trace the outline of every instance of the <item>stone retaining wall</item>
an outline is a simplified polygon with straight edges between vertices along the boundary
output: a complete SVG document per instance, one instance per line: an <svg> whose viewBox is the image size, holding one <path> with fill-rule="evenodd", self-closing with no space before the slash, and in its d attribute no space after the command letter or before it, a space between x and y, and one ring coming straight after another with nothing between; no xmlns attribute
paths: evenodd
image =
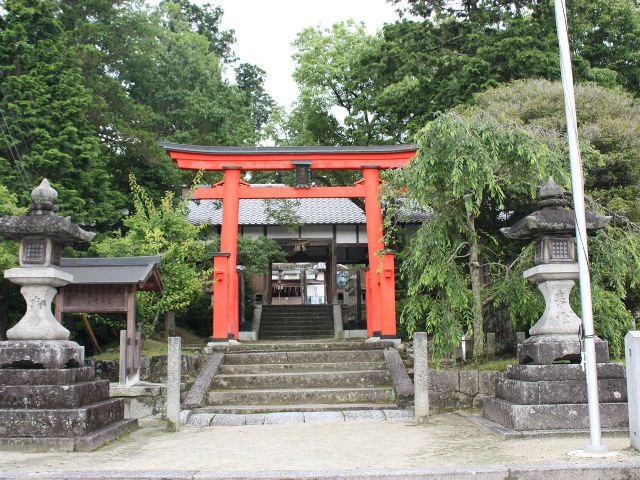
<svg viewBox="0 0 640 480"><path fill-rule="evenodd" d="M431 409L481 408L484 398L494 397L496 380L503 374L503 372L460 369L429 369L429 401Z"/></svg>
<svg viewBox="0 0 640 480"><path fill-rule="evenodd" d="M165 383L167 375L167 355L159 355L161 356L143 357L140 358L141 369L140 374L140 380L155 383ZM100 360L86 359L85 365L95 367L96 378L113 382L119 382L119 360ZM182 364L181 369L183 382L187 383L191 383L196 376L201 366L204 357L198 353L193 355L182 355Z"/></svg>

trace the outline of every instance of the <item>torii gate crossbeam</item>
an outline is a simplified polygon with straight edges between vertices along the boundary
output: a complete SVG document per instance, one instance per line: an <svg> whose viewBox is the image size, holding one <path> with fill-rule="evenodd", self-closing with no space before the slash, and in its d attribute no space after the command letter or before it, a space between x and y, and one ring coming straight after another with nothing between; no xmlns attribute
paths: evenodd
<svg viewBox="0 0 640 480"><path fill-rule="evenodd" d="M161 145L182 169L224 171L223 181L215 185L197 189L194 194L195 199L223 199L223 206L220 253L214 255L214 279L213 288L214 304L212 341L225 341L239 338L238 308L237 251L239 199L300 198L364 198L367 229L369 268L366 278L367 330L369 337L396 338L395 278L393 254L385 253L380 195L380 170L405 166L417 151L414 145L362 147L210 147L164 143ZM362 171L363 179L351 187L252 187L241 181L241 172L256 170L293 170L302 164L311 170L355 169Z"/></svg>

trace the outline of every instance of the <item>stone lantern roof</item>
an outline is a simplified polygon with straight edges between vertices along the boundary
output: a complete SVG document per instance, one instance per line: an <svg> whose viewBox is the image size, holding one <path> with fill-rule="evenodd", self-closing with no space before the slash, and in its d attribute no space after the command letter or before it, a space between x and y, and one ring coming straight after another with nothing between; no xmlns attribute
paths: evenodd
<svg viewBox="0 0 640 480"><path fill-rule="evenodd" d="M539 189L539 205L540 209L524 217L510 227L501 228L501 232L509 239L534 239L542 235L553 234L575 234L574 212L570 207L570 195L550 177ZM592 231L606 227L611 220L611 216L602 216L586 211L586 229Z"/></svg>
<svg viewBox="0 0 640 480"><path fill-rule="evenodd" d="M0 236L20 241L26 237L44 237L60 243L83 242L89 242L94 238L95 234L84 230L71 221L71 217L63 217L56 214L58 207L54 204L58 196L56 190L51 187L46 178L31 193L32 202L29 215L0 218Z"/></svg>

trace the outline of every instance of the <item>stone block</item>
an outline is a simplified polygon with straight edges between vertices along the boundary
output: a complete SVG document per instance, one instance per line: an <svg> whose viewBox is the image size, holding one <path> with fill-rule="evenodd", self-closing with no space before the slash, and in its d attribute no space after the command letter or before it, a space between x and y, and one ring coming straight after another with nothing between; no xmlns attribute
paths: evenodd
<svg viewBox="0 0 640 480"><path fill-rule="evenodd" d="M247 414L246 416L245 414L245 419L246 425L263 425L265 421L265 414Z"/></svg>
<svg viewBox="0 0 640 480"><path fill-rule="evenodd" d="M457 370L449 370L429 369L429 390L439 392L450 392L459 391L459 376Z"/></svg>
<svg viewBox="0 0 640 480"><path fill-rule="evenodd" d="M216 414L211 421L210 426L240 426L246 424L246 420L245 415L231 414Z"/></svg>
<svg viewBox="0 0 640 480"><path fill-rule="evenodd" d="M269 413L265 414L264 423L265 425L270 424L283 424L304 423L304 414L301 412L279 412L277 413Z"/></svg>
<svg viewBox="0 0 640 480"><path fill-rule="evenodd" d="M55 409L64 409L75 408L100 401L109 398L109 385L107 381L95 381L66 385L0 385L0 409L38 409L42 408Z"/></svg>
<svg viewBox="0 0 640 480"><path fill-rule="evenodd" d="M473 397L472 402L472 407L475 408L479 408L479 409L483 408L485 400L490 398L494 398L494 396L492 395L488 395L480 393Z"/></svg>
<svg viewBox="0 0 640 480"><path fill-rule="evenodd" d="M387 364L394 386L396 392L396 396L399 406L404 407L412 402L414 395L414 385L408 374L405 366L397 350L392 348L386 348L384 353ZM379 384L385 382L377 382Z"/></svg>
<svg viewBox="0 0 640 480"><path fill-rule="evenodd" d="M0 369L8 368L29 369L60 369L78 367L84 365L84 347L79 346L76 342L61 340L9 340L0 342Z"/></svg>
<svg viewBox="0 0 640 480"><path fill-rule="evenodd" d="M568 360L578 364L581 357L581 343L576 333L575 335L539 335L530 337L518 346L518 361L522 364L550 365L559 360ZM599 363L605 363L609 361L608 343L596 337L595 343L596 353L596 361Z"/></svg>
<svg viewBox="0 0 640 480"><path fill-rule="evenodd" d="M80 367L82 368L62 369L0 369L0 385L66 385L83 382L88 382L94 379L94 372L92 367Z"/></svg>
<svg viewBox="0 0 640 480"><path fill-rule="evenodd" d="M491 359L495 357L496 351L496 334L494 333L487 333L486 336L486 350L487 358Z"/></svg>
<svg viewBox="0 0 640 480"><path fill-rule="evenodd" d="M496 398L484 400L484 417L499 424L519 431L542 430L559 430L582 429L588 428L588 412L586 404L538 405L518 405L502 399ZM628 426L627 408L625 403L600 403L601 423L603 428L622 428Z"/></svg>
<svg viewBox="0 0 640 480"><path fill-rule="evenodd" d="M49 437L72 436L82 436L102 428L123 418L123 405L121 401L116 399L107 400L76 409L0 409L0 437Z"/></svg>
<svg viewBox="0 0 640 480"><path fill-rule="evenodd" d="M640 450L640 331L633 331L626 334L625 339L625 353L627 369L626 376L628 395L628 410L629 420L630 442L632 447Z"/></svg>
<svg viewBox="0 0 640 480"><path fill-rule="evenodd" d="M350 411L344 411L345 422L354 422L377 421L383 421L387 419L383 411L375 410L354 410Z"/></svg>
<svg viewBox="0 0 640 480"><path fill-rule="evenodd" d="M317 412L304 412L304 423L340 423L346 421L343 413L339 411L328 411L324 412L321 411Z"/></svg>
<svg viewBox="0 0 640 480"><path fill-rule="evenodd" d="M185 399L184 404L185 407L191 408L200 406L204 404L207 392L209 390L212 380L218 372L224 357L223 353L214 353L207 361L200 371L194 383L188 393Z"/></svg>
<svg viewBox="0 0 640 480"><path fill-rule="evenodd" d="M103 360L95 361L90 359L85 361L85 365L94 368L96 378L102 380L107 380L111 382L119 382L119 362L116 360ZM141 377L142 379L144 370L141 365ZM143 359L149 357L141 357L141 364Z"/></svg>
<svg viewBox="0 0 640 480"><path fill-rule="evenodd" d="M181 410L180 414L179 419L181 425L187 425L190 417L193 413L193 411L191 410Z"/></svg>
<svg viewBox="0 0 640 480"><path fill-rule="evenodd" d="M585 374L579 364L556 364L552 365L512 365L508 367L505 377L525 381L553 381L576 380L586 380ZM597 371L598 379L617 378L624 378L625 374L624 366L620 364L610 363L602 363L597 365Z"/></svg>
<svg viewBox="0 0 640 480"><path fill-rule="evenodd" d="M489 395L495 395L496 382L501 375L501 373L496 371L478 371L478 380L479 386L478 390L480 394Z"/></svg>
<svg viewBox="0 0 640 480"><path fill-rule="evenodd" d="M476 395L479 391L479 375L477 370L459 370L459 391L467 395L472 396Z"/></svg>
<svg viewBox="0 0 640 480"><path fill-rule="evenodd" d="M414 413L408 410L383 410L384 415L385 413L386 420L391 421L406 421L413 420L415 416Z"/></svg>
<svg viewBox="0 0 640 480"><path fill-rule="evenodd" d="M78 437L0 437L0 450L24 452L46 452L50 451L61 452L84 452L93 450L104 444L117 438L123 434L136 429L138 425L136 419L129 419L125 420L120 420L94 432Z"/></svg>
<svg viewBox="0 0 640 480"><path fill-rule="evenodd" d="M181 380L181 337L169 337L168 340L167 380L166 385L166 417L170 424L176 428L179 426L180 404Z"/></svg>
<svg viewBox="0 0 640 480"><path fill-rule="evenodd" d="M430 378L430 370L428 367L428 340L426 332L416 332L414 335L414 369L415 391L415 414L416 424L424 423L428 420L430 404L429 394Z"/></svg>
<svg viewBox="0 0 640 480"><path fill-rule="evenodd" d="M525 341L526 339L526 333L524 332L516 332L516 344L519 345Z"/></svg>
<svg viewBox="0 0 640 480"><path fill-rule="evenodd" d="M206 427L210 425L215 415L211 413L194 413L189 416L187 422L187 426L198 427Z"/></svg>

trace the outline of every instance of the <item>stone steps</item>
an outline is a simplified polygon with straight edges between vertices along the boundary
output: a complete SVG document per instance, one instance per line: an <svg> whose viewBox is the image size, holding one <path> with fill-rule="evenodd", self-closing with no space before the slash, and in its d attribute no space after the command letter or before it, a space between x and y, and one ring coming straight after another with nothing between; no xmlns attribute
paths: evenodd
<svg viewBox="0 0 640 480"><path fill-rule="evenodd" d="M333 311L331 306L313 306L309 305L291 306L272 306L263 306L258 338L270 340L297 340L330 338L334 337Z"/></svg>
<svg viewBox="0 0 640 480"><path fill-rule="evenodd" d="M294 335L261 335L260 338L266 340L284 341L301 340L317 339L319 340L324 339L328 339L332 338L332 335L324 334L316 334Z"/></svg>
<svg viewBox="0 0 640 480"><path fill-rule="evenodd" d="M193 389L188 396L193 399L189 404L199 416L192 417L193 426L201 426L211 420L211 425L222 424L215 422L239 421L230 417L220 417L215 421L204 415L262 415L294 413L313 416L313 412L370 411L397 410L395 385L383 350L392 344L383 342L372 343L361 341L337 341L319 342L308 341L304 342L258 342L250 344L229 345L218 349L219 365L208 376L202 373L203 385Z"/></svg>
<svg viewBox="0 0 640 480"><path fill-rule="evenodd" d="M293 323L286 324L282 323L272 324L261 324L261 332L269 330L274 331L283 331L285 332L289 330L299 331L303 332L307 330L329 330L332 334L334 330L333 323L312 323L308 325L297 323Z"/></svg>
<svg viewBox="0 0 640 480"><path fill-rule="evenodd" d="M245 374L222 374L215 377L211 388L252 389L260 388L325 387L373 387L383 385L390 385L391 381L389 370L341 371L324 371L318 372L314 371L300 372L255 373Z"/></svg>
<svg viewBox="0 0 640 480"><path fill-rule="evenodd" d="M378 347L377 349L363 350L327 350L297 351L262 351L230 353L225 354L223 365L252 364L273 364L277 363L288 364L323 363L346 363L359 362L384 361L384 355L382 350ZM341 349L346 345L340 344Z"/></svg>
<svg viewBox="0 0 640 480"><path fill-rule="evenodd" d="M288 373L303 372L307 371L312 372L345 371L354 370L360 371L369 370L382 370L386 368L386 363L382 361L368 361L363 362L335 363L280 363L250 364L220 365L219 370L219 374L250 374L269 373L284 372Z"/></svg>
<svg viewBox="0 0 640 480"><path fill-rule="evenodd" d="M352 387L350 388L296 388L274 389L258 389L252 390L244 389L234 390L230 389L218 390L210 390L207 396L207 404L211 406L246 405L280 405L307 404L348 403L390 403L395 401L395 393L392 387Z"/></svg>
<svg viewBox="0 0 640 480"><path fill-rule="evenodd" d="M269 341L243 342L233 345L229 345L225 343L215 344L211 344L209 348L213 351L220 351L226 354L245 353L249 353L253 352L260 353L277 352L282 353L286 352L345 351L352 351L373 350L381 352L382 349L395 346L393 341L368 342L360 339L352 339L344 341L326 340L291 341L283 341L279 342Z"/></svg>
<svg viewBox="0 0 640 480"><path fill-rule="evenodd" d="M249 414L279 412L307 412L312 411L316 412L354 410L380 410L397 409L396 403L379 403L375 404L367 403L335 403L313 404L307 403L305 404L267 405L241 405L219 406L209 406L200 408L195 411L198 413L215 413L238 414Z"/></svg>
<svg viewBox="0 0 640 480"><path fill-rule="evenodd" d="M322 333L324 333L332 337L333 335L333 325L329 326L325 325L315 325L311 327L306 326L294 325L285 326L283 325L276 325L272 326L268 326L260 327L260 334L263 339L265 335L300 335L309 334L316 335Z"/></svg>

